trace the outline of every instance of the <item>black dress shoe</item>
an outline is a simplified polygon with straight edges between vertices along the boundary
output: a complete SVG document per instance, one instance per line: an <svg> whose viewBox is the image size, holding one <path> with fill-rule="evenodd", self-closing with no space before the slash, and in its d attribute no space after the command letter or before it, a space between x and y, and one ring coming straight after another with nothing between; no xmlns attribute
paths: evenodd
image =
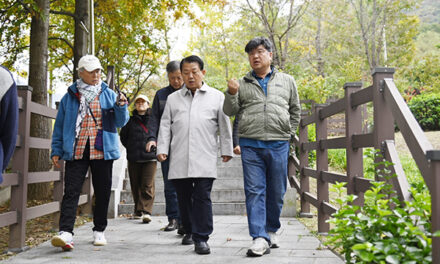
<svg viewBox="0 0 440 264"><path fill-rule="evenodd" d="M198 254L210 254L210 248L207 242L203 241L201 242L195 242L195 252Z"/></svg>
<svg viewBox="0 0 440 264"><path fill-rule="evenodd" d="M164 229L164 231L172 231L177 229L178 224L176 219L171 219L168 224Z"/></svg>
<svg viewBox="0 0 440 264"><path fill-rule="evenodd" d="M190 245L194 244L194 242L192 238L192 235L190 234L185 234L185 235L182 240L182 245Z"/></svg>
<svg viewBox="0 0 440 264"><path fill-rule="evenodd" d="M178 224L177 227L177 233L180 235L185 235L185 233L186 233L184 228L182 224Z"/></svg>

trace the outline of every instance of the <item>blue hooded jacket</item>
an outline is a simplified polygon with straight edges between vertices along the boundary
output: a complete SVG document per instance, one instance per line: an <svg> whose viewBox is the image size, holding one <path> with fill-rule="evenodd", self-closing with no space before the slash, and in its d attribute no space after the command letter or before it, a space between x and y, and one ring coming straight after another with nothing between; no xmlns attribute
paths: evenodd
<svg viewBox="0 0 440 264"><path fill-rule="evenodd" d="M75 139L75 128L77 116L79 108L79 94L76 82L68 88L68 92L62 97L59 107L54 127L52 139L52 150L51 157L58 156L64 160L73 160ZM121 106L116 104L117 93L108 88L107 84L102 82L102 90L99 96L99 100L102 112L103 143L104 159L109 161L120 158L119 143L119 137L117 131L117 127L122 127L129 121L129 114L127 109L127 105Z"/></svg>

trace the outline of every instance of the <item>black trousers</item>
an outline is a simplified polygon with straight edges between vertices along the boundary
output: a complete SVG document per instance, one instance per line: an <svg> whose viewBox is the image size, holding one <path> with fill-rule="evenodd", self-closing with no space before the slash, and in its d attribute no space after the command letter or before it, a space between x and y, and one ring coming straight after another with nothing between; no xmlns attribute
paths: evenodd
<svg viewBox="0 0 440 264"><path fill-rule="evenodd" d="M214 178L189 178L185 179L177 179L171 180L176 190L177 194L179 208L182 224L187 234L192 233L194 242L204 242L208 241L210 235L213 231L213 218L212 209L211 192Z"/></svg>
<svg viewBox="0 0 440 264"><path fill-rule="evenodd" d="M63 200L62 200L59 226L59 230L73 233L74 226L80 193L89 167L90 167L92 175L92 180L95 196L95 205L93 208L93 220L94 224L93 231L104 231L107 225L107 216L112 183L112 170L113 160L90 160L90 150L88 142L84 152L83 159L79 160L66 161L65 166L65 182Z"/></svg>

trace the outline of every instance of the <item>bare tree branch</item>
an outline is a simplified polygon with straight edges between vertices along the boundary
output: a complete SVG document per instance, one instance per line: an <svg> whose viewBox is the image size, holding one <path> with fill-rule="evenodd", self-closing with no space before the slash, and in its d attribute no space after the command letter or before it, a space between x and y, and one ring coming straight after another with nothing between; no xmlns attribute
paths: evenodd
<svg viewBox="0 0 440 264"><path fill-rule="evenodd" d="M74 47L73 46L67 39L59 37L49 37L48 40L60 40L66 43L72 50L72 52Z"/></svg>

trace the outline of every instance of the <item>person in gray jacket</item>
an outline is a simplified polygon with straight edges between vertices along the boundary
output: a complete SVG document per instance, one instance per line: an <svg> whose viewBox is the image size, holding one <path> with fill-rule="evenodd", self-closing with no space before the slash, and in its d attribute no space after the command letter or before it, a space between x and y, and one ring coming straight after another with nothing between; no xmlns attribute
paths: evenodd
<svg viewBox="0 0 440 264"><path fill-rule="evenodd" d="M268 39L263 37L257 37L248 42L245 48L252 70L240 80L229 80L225 98L223 110L229 116L240 114L238 129L239 144L241 149L244 179L244 185L249 231L250 235L253 239L253 243L247 252L247 256L259 256L270 253L270 247L275 248L279 247L276 233L281 225L279 219L287 186L288 159L290 147L290 140L294 137L300 118L300 107L296 84L292 76L279 72L272 65L272 45Z"/></svg>
<svg viewBox="0 0 440 264"><path fill-rule="evenodd" d="M217 139L220 138L220 150L223 162L229 161L232 157L232 138L231 125L229 119L222 111L224 97L223 93L207 85L203 80L206 72L203 61L197 56L193 55L182 59L180 67L184 82L184 87L168 96L167 102L161 119L158 138L157 151L158 160L162 162L170 156L170 165L168 177L176 189L181 220L185 231L185 235L182 240L182 244L187 245L194 244L195 252L199 254L210 254L210 248L207 242L213 230L212 204L210 196L213 182L217 176L217 160L218 146Z"/></svg>

